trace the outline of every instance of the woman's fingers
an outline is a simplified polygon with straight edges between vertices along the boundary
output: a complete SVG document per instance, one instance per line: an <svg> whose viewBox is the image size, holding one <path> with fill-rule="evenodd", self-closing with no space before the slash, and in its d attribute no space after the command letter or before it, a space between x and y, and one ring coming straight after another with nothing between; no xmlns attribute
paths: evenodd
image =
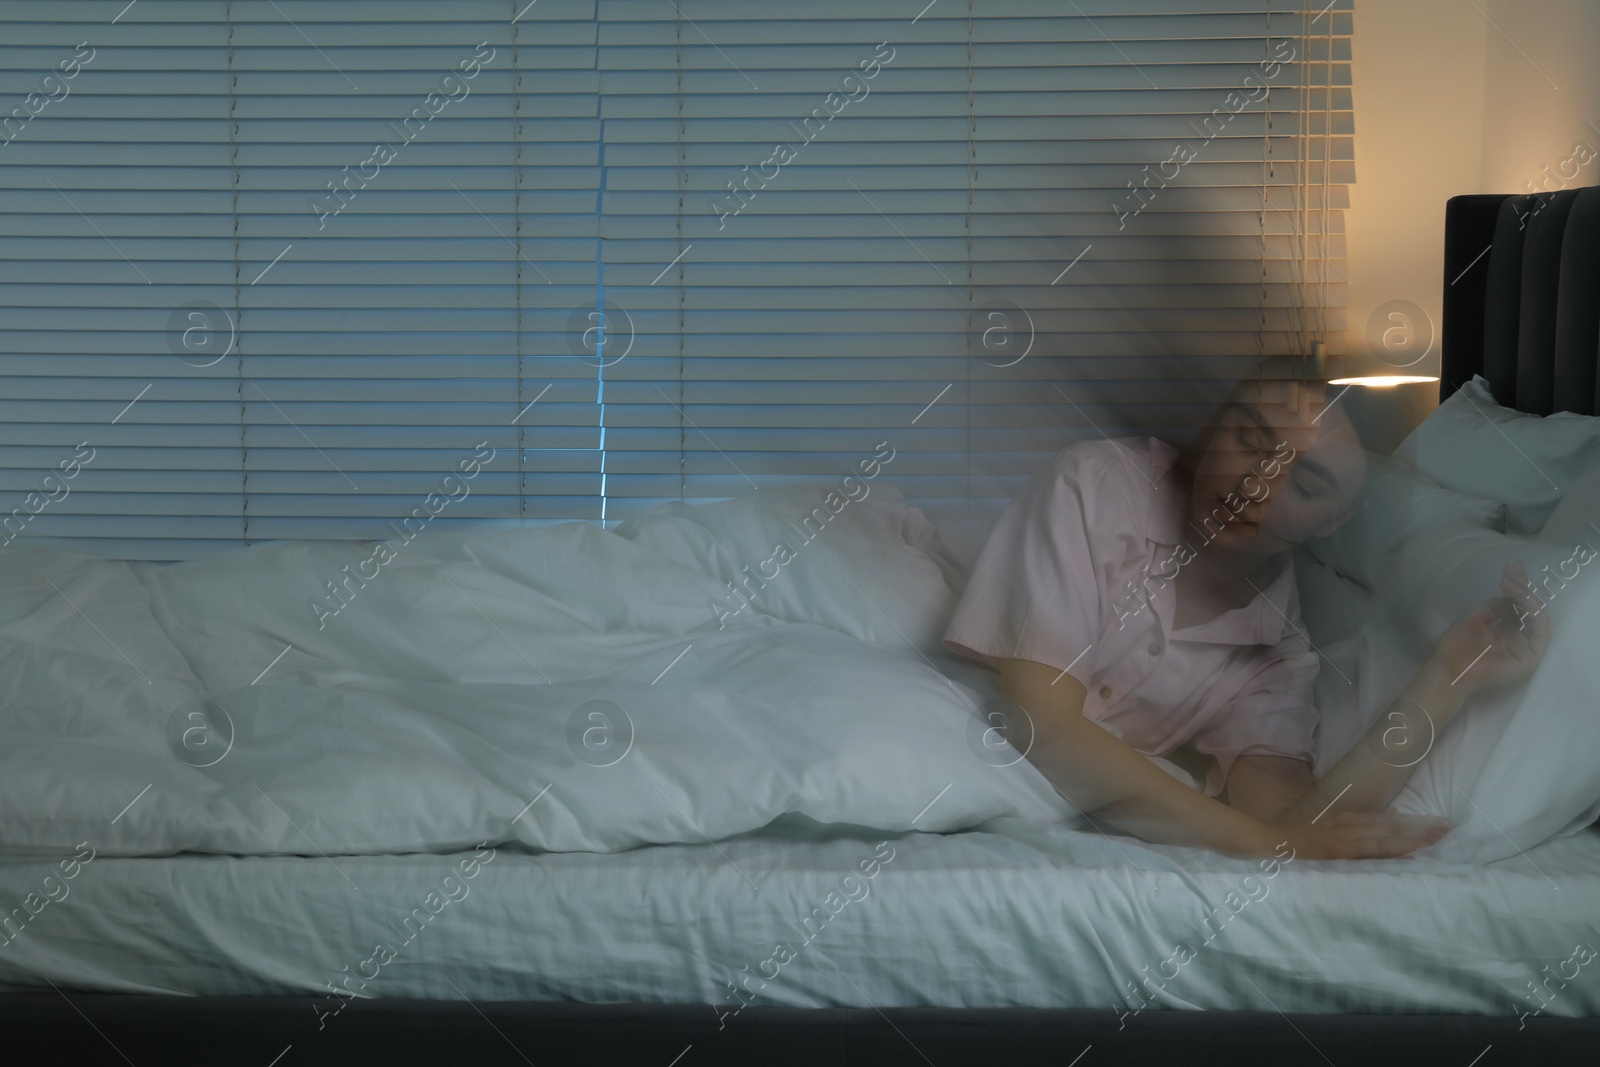
<svg viewBox="0 0 1600 1067"><path fill-rule="evenodd" d="M1519 629L1531 630L1535 634L1548 634L1548 621L1543 612L1544 604L1535 596L1532 584L1527 575L1525 564L1520 560L1505 567L1501 582L1501 590L1518 608Z"/></svg>
<svg viewBox="0 0 1600 1067"><path fill-rule="evenodd" d="M1439 839L1450 827L1448 820L1436 817L1386 811L1382 812L1349 812L1344 814L1347 832L1352 839L1374 841L1412 841L1421 843Z"/></svg>
<svg viewBox="0 0 1600 1067"><path fill-rule="evenodd" d="M1313 841L1307 843L1313 858L1359 859L1399 857L1438 840L1450 827L1448 821L1429 816L1401 814L1390 809L1383 811L1354 811L1337 813L1320 832L1312 825Z"/></svg>
<svg viewBox="0 0 1600 1067"><path fill-rule="evenodd" d="M1550 630L1548 617L1543 610L1545 606L1536 596L1527 577L1525 565L1520 561L1506 567L1501 582L1501 589L1514 605L1511 610L1517 616L1517 629L1504 631L1502 643L1505 651L1520 663L1529 666L1535 665L1541 659L1547 644Z"/></svg>
<svg viewBox="0 0 1600 1067"><path fill-rule="evenodd" d="M1495 679L1509 681L1526 675L1526 669L1535 666L1542 656L1549 637L1549 621L1544 609L1545 605L1534 593L1523 562L1518 561L1504 567L1500 583L1501 596L1494 598L1469 615L1472 629L1461 631L1468 641L1481 642L1477 651L1465 650L1473 655L1473 675L1486 684L1495 684Z"/></svg>
<svg viewBox="0 0 1600 1067"><path fill-rule="evenodd" d="M1374 857L1391 858L1408 854L1419 848L1433 843L1443 836L1445 829L1396 831L1373 827L1363 839L1366 846L1365 854Z"/></svg>

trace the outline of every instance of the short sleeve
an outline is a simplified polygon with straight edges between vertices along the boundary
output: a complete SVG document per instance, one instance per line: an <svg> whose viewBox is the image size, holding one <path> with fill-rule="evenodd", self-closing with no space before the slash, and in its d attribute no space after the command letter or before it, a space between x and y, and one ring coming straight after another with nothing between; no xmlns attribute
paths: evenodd
<svg viewBox="0 0 1600 1067"><path fill-rule="evenodd" d="M1313 702L1313 686L1319 667L1319 658L1303 635L1290 629L1275 647L1258 649L1264 665L1212 721L1193 736L1194 750L1215 757L1217 762L1209 774L1205 792L1213 796L1221 792L1235 759L1242 755L1268 755L1299 759L1314 767L1314 732L1319 718Z"/></svg>
<svg viewBox="0 0 1600 1067"><path fill-rule="evenodd" d="M1007 507L984 544L943 638L944 647L995 666L998 659L1015 658L1035 661L1067 670L1087 688L1095 669L1094 647L1099 635L1104 595L1119 560L1144 544L1128 482L1148 463L1146 455L1125 445L1099 441L1078 443L1061 451Z"/></svg>

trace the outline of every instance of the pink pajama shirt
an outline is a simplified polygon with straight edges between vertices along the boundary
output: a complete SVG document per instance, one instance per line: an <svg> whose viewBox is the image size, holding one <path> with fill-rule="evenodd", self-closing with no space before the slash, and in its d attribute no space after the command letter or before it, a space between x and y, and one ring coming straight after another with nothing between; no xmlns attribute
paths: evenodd
<svg viewBox="0 0 1600 1067"><path fill-rule="evenodd" d="M1182 780L1199 787L1187 773L1161 758L1187 741L1215 760L1203 788L1208 797L1221 793L1234 760L1244 754L1284 756L1312 763L1317 715L1311 696L1319 660L1303 633L1293 569L1286 559L1280 574L1244 607L1227 611L1205 623L1174 630L1175 587L1170 579L1181 566L1180 541L1196 554L1207 552L1206 533L1187 524L1185 482L1172 468L1180 450L1152 436L1078 442L1060 451L1003 513L985 543L942 641L947 648L995 667L1002 658L1028 659L1067 671L1087 689L1083 714Z"/></svg>

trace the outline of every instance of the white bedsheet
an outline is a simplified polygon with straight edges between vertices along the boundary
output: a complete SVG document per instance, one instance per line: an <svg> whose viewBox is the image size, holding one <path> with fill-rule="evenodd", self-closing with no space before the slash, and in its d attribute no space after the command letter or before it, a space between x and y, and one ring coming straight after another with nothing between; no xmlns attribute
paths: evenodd
<svg viewBox="0 0 1600 1067"><path fill-rule="evenodd" d="M729 983L744 980L753 1003L792 1006L988 1006L1315 1011L1600 1014L1600 971L1566 963L1578 942L1600 947L1591 905L1600 895L1600 835L1589 831L1551 841L1522 857L1481 867L1417 861L1319 862L1293 859L1265 878L1257 864L1204 852L1005 819L960 835L823 834L792 818L764 832L710 846L659 846L612 854L530 854L511 845L497 850L465 880L457 856L94 858L78 872L65 899L45 907L0 950L0 985L9 990L46 987L113 992L304 995L307 1043L339 1004L326 983L341 982L361 996L707 1003L707 1014L738 1009ZM15 894L54 869L36 862L0 863L0 884ZM426 924L413 921L409 943L395 929L406 914L442 892ZM1167 964L1182 941L1194 956ZM395 952L386 962L373 953L380 940ZM794 956L777 963L780 943ZM860 866L877 858L873 878Z"/></svg>

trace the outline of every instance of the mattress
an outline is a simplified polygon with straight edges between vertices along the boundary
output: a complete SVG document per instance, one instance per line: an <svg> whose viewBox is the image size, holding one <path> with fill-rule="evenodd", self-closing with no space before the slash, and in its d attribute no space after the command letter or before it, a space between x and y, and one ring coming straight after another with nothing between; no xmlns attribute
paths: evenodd
<svg viewBox="0 0 1600 1067"><path fill-rule="evenodd" d="M355 996L540 1001L703 1003L729 1026L745 1004L788 1006L1075 1007L1125 1011L1176 1009L1580 1016L1600 1014L1600 981L1575 946L1600 944L1588 917L1600 892L1600 835L1587 829L1494 865L1464 866L1426 860L1262 862L1009 818L956 834L849 832L790 816L761 831L714 844L652 846L619 853L533 853L514 845L449 855L92 858L34 915L17 903L55 867L30 861L0 864L11 916L0 952L0 989L215 995L305 995L308 1030L337 1025L339 1007Z"/></svg>

